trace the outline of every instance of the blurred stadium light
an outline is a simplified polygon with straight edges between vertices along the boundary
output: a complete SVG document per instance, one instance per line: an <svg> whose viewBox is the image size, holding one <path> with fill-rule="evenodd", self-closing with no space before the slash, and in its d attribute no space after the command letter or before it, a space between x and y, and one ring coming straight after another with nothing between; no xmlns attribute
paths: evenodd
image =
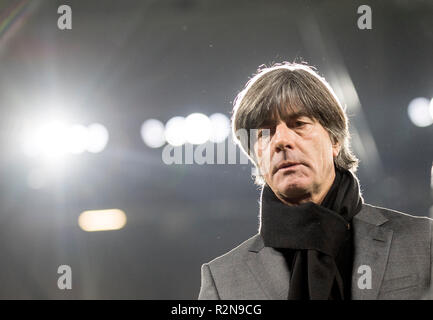
<svg viewBox="0 0 433 320"><path fill-rule="evenodd" d="M230 121L226 115L219 113L214 113L209 117L211 124L211 130L210 141L213 142L218 143L222 142L229 136L230 132Z"/></svg>
<svg viewBox="0 0 433 320"><path fill-rule="evenodd" d="M202 144L209 140L211 131L211 124L209 118L205 115L201 113L192 113L186 117L185 122L185 132L186 142L193 144Z"/></svg>
<svg viewBox="0 0 433 320"><path fill-rule="evenodd" d="M78 219L78 223L81 229L88 232L97 231L119 230L125 226L126 222L126 214L122 210L116 209L108 209L106 210L93 210L85 211L80 215Z"/></svg>
<svg viewBox="0 0 433 320"><path fill-rule="evenodd" d="M433 103L427 99L422 97L418 97L413 99L409 104L407 109L408 115L413 124L419 127L426 127L433 124Z"/></svg>
<svg viewBox="0 0 433 320"><path fill-rule="evenodd" d="M93 123L95 124L91 124L88 128L88 140L86 148L87 151L93 153L98 153L104 150L107 144L109 139L109 135L108 131L104 125L97 123Z"/></svg>
<svg viewBox="0 0 433 320"><path fill-rule="evenodd" d="M186 118L177 116L172 118L166 123L165 130L165 135L167 142L173 146L180 146L185 143L186 139L185 134L185 119Z"/></svg>
<svg viewBox="0 0 433 320"><path fill-rule="evenodd" d="M164 126L162 122L158 120L154 119L148 119L142 124L141 129L141 136L143 140L148 147L154 148L158 148L164 145L166 141L165 142Z"/></svg>
<svg viewBox="0 0 433 320"><path fill-rule="evenodd" d="M68 147L68 151L73 154L80 154L86 151L86 147L87 141L89 134L89 130L88 128L84 126L79 124L75 124L70 127L68 131L67 140L66 138L66 143Z"/></svg>
<svg viewBox="0 0 433 320"><path fill-rule="evenodd" d="M57 159L65 154L67 150L66 142L68 134L68 127L61 121L57 120L53 120L32 128L27 128L26 132L23 135L23 152L30 157L42 157L48 160Z"/></svg>
<svg viewBox="0 0 433 320"><path fill-rule="evenodd" d="M47 121L28 127L23 130L21 138L22 144L22 149L25 155L32 158L41 158L50 161L55 161L60 159L67 154L80 154L86 151L96 153L103 151L108 143L109 137L108 130L102 124L94 123L87 127L79 124L75 124L69 125L65 122L61 120L47 120Z"/></svg>
<svg viewBox="0 0 433 320"><path fill-rule="evenodd" d="M166 142L173 146L180 146L186 143L198 145L210 141L214 143L219 143L224 141L230 135L230 121L228 117L221 113L215 113L208 117L202 113L192 113L185 118L178 116L172 118L166 123L164 133L159 120L149 119L143 123L141 131L142 138L147 145L154 148L161 147L164 143L164 135Z"/></svg>

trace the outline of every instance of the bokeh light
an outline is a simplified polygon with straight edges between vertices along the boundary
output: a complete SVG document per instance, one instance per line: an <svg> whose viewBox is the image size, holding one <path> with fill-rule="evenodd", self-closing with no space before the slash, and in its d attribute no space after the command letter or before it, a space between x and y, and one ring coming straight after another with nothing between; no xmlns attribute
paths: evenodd
<svg viewBox="0 0 433 320"><path fill-rule="evenodd" d="M164 125L161 121L154 119L149 119L144 122L141 127L141 136L146 145L152 148L158 148L164 145L166 141L165 138L165 132Z"/></svg>
<svg viewBox="0 0 433 320"><path fill-rule="evenodd" d="M108 131L104 125L97 123L95 123L88 126L88 142L86 148L87 151L94 153L98 153L104 150L107 144L109 139L109 135Z"/></svg>
<svg viewBox="0 0 433 320"><path fill-rule="evenodd" d="M413 124L419 127L427 127L433 123L433 116L431 110L431 105L429 100L422 97L413 99L408 106L408 113L409 117Z"/></svg>
<svg viewBox="0 0 433 320"><path fill-rule="evenodd" d="M122 210L116 209L107 209L105 210L93 210L85 211L81 213L78 219L78 223L81 229L88 232L97 231L119 230L125 226L127 220L126 215Z"/></svg>
<svg viewBox="0 0 433 320"><path fill-rule="evenodd" d="M201 113L193 113L186 117L185 122L185 135L187 143L196 144L202 144L209 140L211 131L211 123L209 118L205 115Z"/></svg>
<svg viewBox="0 0 433 320"><path fill-rule="evenodd" d="M87 127L80 124L66 124L66 122L59 120L51 120L44 122L35 121L35 125L28 126L23 130L21 138L22 140L22 150L25 155L32 158L38 158L51 161L58 160L68 154L80 154L86 151L95 153L100 152L106 147L109 137L108 130L102 125L98 123L94 123Z"/></svg>
<svg viewBox="0 0 433 320"><path fill-rule="evenodd" d="M38 126L34 126L28 129L23 135L23 152L30 157L41 157L48 160L54 160L63 156L67 151L67 147L65 142L67 139L68 131L67 127L62 121L52 120Z"/></svg>
<svg viewBox="0 0 433 320"><path fill-rule="evenodd" d="M220 113L214 113L216 114L212 114L209 118L211 123L211 128L210 141L217 143L223 142L229 135L231 130L229 118L225 115Z"/></svg>
<svg viewBox="0 0 433 320"><path fill-rule="evenodd" d="M89 132L88 128L84 126L79 124L75 124L70 127L67 131L67 136L65 142L69 152L73 154L80 154L86 151L89 136Z"/></svg>
<svg viewBox="0 0 433 320"><path fill-rule="evenodd" d="M165 138L168 143L173 146L180 146L185 143L186 140L185 135L185 118L177 116L172 118L166 123L165 130Z"/></svg>

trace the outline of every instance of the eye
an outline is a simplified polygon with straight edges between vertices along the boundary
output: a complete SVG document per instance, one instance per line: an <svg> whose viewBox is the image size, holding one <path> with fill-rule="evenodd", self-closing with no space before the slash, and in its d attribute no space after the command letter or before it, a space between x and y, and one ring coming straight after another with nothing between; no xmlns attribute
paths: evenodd
<svg viewBox="0 0 433 320"><path fill-rule="evenodd" d="M295 124L296 127L301 127L305 125L306 125L306 123L301 121L296 121Z"/></svg>

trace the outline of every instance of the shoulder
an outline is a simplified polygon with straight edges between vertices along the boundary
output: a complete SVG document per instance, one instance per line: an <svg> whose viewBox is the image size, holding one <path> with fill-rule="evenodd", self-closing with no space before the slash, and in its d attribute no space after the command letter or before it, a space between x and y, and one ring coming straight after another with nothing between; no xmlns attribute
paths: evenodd
<svg viewBox="0 0 433 320"><path fill-rule="evenodd" d="M231 265L235 264L240 263L246 260L249 255L262 245L261 235L256 234L255 235L246 240L231 250L224 254L210 261L206 264L213 268L217 268L223 266Z"/></svg>
<svg viewBox="0 0 433 320"><path fill-rule="evenodd" d="M257 281L254 271L257 264L258 251L263 252L268 250L259 250L264 247L261 235L257 234L240 244L233 249L209 262L202 265L202 287L202 291L206 293L207 283L212 283L213 292L217 292L217 296L221 299L233 299L237 300L250 299L266 299L267 295L263 291ZM201 297L209 296L203 293ZM214 293L211 297L216 297Z"/></svg>
<svg viewBox="0 0 433 320"><path fill-rule="evenodd" d="M380 216L383 220L383 225L396 231L403 231L407 232L411 230L415 232L420 231L424 231L430 233L430 228L431 230L433 220L427 217L421 216L416 216L391 209L372 205L364 203L362 211L361 211L364 215L364 217L375 217Z"/></svg>
<svg viewBox="0 0 433 320"><path fill-rule="evenodd" d="M375 211L383 215L387 218L393 221L400 221L398 222L405 221L409 221L417 223L424 223L433 221L432 219L424 216L417 216L406 213L401 212L393 209L381 207L366 203L364 203L363 206L363 210Z"/></svg>

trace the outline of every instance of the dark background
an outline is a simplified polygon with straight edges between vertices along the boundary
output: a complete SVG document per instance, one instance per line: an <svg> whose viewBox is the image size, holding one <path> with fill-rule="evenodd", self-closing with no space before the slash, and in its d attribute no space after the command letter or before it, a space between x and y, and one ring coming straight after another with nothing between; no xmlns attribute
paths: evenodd
<svg viewBox="0 0 433 320"><path fill-rule="evenodd" d="M141 141L140 126L146 119L155 118L164 123L174 116L185 116L193 112L230 114L234 98L259 65L285 61L306 61L315 66L330 82L347 106L352 126L354 150L361 161L358 175L366 202L421 216L427 216L433 203L430 175L433 158L433 126L419 128L412 124L407 114L407 105L415 97L433 98L433 1L251 1L113 1L47 1L22 1L0 1L0 151L0 298L57 299L196 299L200 290L200 265L226 252L257 232L259 188L253 184L250 165L165 165L161 158L162 148L152 150ZM25 121L53 110L71 115L79 123L103 122L111 134L107 149L98 154L84 154L68 159L59 170L54 167L46 185L38 191L27 187L28 172L41 165L23 156L18 146L18 133ZM78 227L77 218L84 209L121 208L129 220L122 230L88 233ZM73 289L62 291L57 288L57 267L63 263L72 267ZM372 6L373 30L359 30L357 8L363 4ZM72 30L59 30L57 8L62 4L71 5L73 20ZM10 8L22 8L13 14Z"/></svg>

